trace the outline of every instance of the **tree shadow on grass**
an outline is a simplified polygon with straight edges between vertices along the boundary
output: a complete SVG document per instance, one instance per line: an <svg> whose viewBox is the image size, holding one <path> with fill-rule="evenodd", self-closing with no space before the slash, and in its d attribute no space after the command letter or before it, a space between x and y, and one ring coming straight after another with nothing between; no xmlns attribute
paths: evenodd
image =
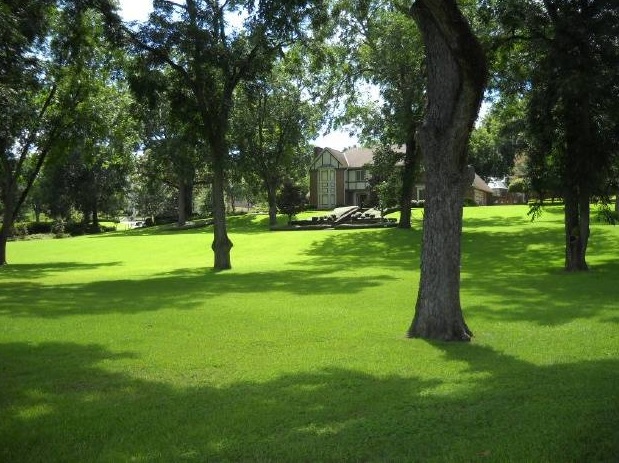
<svg viewBox="0 0 619 463"><path fill-rule="evenodd" d="M543 325L555 325L567 323L576 319L601 315L608 318L608 311L614 308L619 297L619 286L615 283L619 272L619 261L595 262L589 272L569 273L562 270L563 260L563 236L555 230L535 228L521 234L506 232L468 231L463 234L462 283L463 296L474 297L479 294L487 306L473 307L476 315L499 321L530 321ZM598 228L595 232L595 246L611 254L618 246L613 234Z"/></svg>
<svg viewBox="0 0 619 463"><path fill-rule="evenodd" d="M42 278L52 274L70 271L93 270L104 267L120 266L123 262L106 262L94 263L72 262L44 262L46 263L26 264L15 264L5 265L0 267L0 276L5 276L22 279L33 279Z"/></svg>
<svg viewBox="0 0 619 463"><path fill-rule="evenodd" d="M370 287L378 287L395 278L389 275L378 275L340 276L323 268L246 273L218 272L200 270L178 270L147 279L104 280L85 283L46 285L32 282L0 283L0 314L18 317L31 317L54 318L65 316L117 313L129 314L167 309L190 310L205 304L216 304L218 297L229 297L234 294L259 294L269 293L274 296L281 293L299 296L327 294L354 294Z"/></svg>
<svg viewBox="0 0 619 463"><path fill-rule="evenodd" d="M459 377L429 378L410 361L408 374L376 376L354 370L335 368L289 374L264 382L242 381L216 387L209 384L210 365L195 366L203 380L199 386L186 386L138 379L114 370L118 363L132 362L130 354L114 354L100 347L61 343L34 345L17 343L0 345L0 414L0 459L14 463L40 461L442 461L612 461L619 451L619 416L617 412L619 375L618 360L538 366L474 345L434 345L445 353L445 363L465 365Z"/></svg>
<svg viewBox="0 0 619 463"><path fill-rule="evenodd" d="M329 234L325 237L312 243L302 254L305 258L296 264L304 266L319 266L344 269L356 268L362 270L366 268L375 267L389 269L418 270L419 266L419 261L421 234L420 230L406 230L395 228L373 230L341 230L324 232Z"/></svg>
<svg viewBox="0 0 619 463"><path fill-rule="evenodd" d="M209 221L203 219L199 219L194 226L188 225L184 227L177 227L175 223L146 227L136 228L98 235L95 236L98 238L120 238L128 236L137 237L145 237L157 235L198 234L212 235L213 228ZM227 218L227 231L231 234L238 233L249 234L268 233L270 232L268 216L248 214L246 215L232 216Z"/></svg>

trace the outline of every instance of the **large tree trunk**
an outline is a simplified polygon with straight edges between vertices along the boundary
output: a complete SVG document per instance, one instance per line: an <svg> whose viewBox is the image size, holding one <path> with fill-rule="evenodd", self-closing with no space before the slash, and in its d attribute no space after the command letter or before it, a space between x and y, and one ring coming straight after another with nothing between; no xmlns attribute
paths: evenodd
<svg viewBox="0 0 619 463"><path fill-rule="evenodd" d="M211 247L214 253L214 269L219 271L231 269L231 265L230 252L233 245L227 234L226 218L225 199L224 195L225 187L225 158L227 155L227 148L225 140L218 140L212 144L213 148L212 167L213 171L212 176L212 188L214 240Z"/></svg>
<svg viewBox="0 0 619 463"><path fill-rule="evenodd" d="M424 217L420 283L414 318L408 332L408 336L432 339L469 341L472 335L463 318L460 301L460 247L462 223L462 210L465 188L472 183L473 171L467 165L467 150L468 140L481 103L487 74L484 53L454 0L417 0L410 11L421 30L426 50L428 75L427 106L424 122L418 133L418 141L426 168L426 197Z"/></svg>
<svg viewBox="0 0 619 463"><path fill-rule="evenodd" d="M404 167L402 173L402 190L400 200L400 213L399 228L407 229L411 229L411 204L413 197L415 181L415 177L418 170L419 160L419 154L417 150L414 133L406 143L406 150L404 162Z"/></svg>

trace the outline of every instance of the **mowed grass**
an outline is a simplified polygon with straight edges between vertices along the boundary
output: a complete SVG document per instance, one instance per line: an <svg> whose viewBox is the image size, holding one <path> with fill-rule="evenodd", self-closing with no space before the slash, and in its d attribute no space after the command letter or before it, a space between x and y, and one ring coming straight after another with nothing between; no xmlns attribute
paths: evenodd
<svg viewBox="0 0 619 463"><path fill-rule="evenodd" d="M563 255L562 214L552 208L535 223L528 222L525 206L465 208L462 273L462 306L475 338L470 344L437 343L404 338L413 314L419 276L420 210L414 214L416 230L374 230L267 232L265 218L250 216L230 218L233 271L212 272L211 232L208 228L176 232L155 229L127 231L93 237L9 243L9 266L0 269L0 462L227 461L616 461L619 449L619 228L594 224L589 252L590 272L570 275L562 271Z"/></svg>

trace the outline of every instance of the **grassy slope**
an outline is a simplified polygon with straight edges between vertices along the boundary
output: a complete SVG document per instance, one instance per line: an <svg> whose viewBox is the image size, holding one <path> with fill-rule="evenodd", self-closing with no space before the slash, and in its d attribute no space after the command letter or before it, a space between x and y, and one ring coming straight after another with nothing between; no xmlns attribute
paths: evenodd
<svg viewBox="0 0 619 463"><path fill-rule="evenodd" d="M473 344L444 344L404 339L412 315L418 280L419 231L379 230L294 232L265 232L265 221L244 217L231 219L233 271L213 273L209 229L171 233L138 230L96 237L9 243L10 266L0 270L0 461L181 461L185 460L360 461L606 461L619 454L619 348L617 302L619 291L619 228L595 225L590 252L591 273L575 275L562 273L562 216L554 210L532 225L521 207L467 208L463 243L462 298L466 319L476 335Z"/></svg>

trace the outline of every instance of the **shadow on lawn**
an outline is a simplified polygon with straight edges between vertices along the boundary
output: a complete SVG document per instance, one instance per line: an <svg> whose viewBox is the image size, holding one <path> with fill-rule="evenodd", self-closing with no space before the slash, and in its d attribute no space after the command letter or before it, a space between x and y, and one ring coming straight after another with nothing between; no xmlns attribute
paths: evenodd
<svg viewBox="0 0 619 463"><path fill-rule="evenodd" d="M111 313L138 313L165 309L188 310L211 303L216 304L217 296L228 297L232 294L286 293L301 296L311 294L355 294L368 287L379 286L392 279L391 275L378 275L340 276L324 268L246 273L223 272L219 273L208 270L179 270L148 279L99 281L69 285L46 285L32 282L0 283L0 313L18 317L24 316L50 318L77 315L93 315Z"/></svg>
<svg viewBox="0 0 619 463"><path fill-rule="evenodd" d="M302 254L306 258L298 263L298 265L326 266L335 269L350 269L355 268L361 270L373 267L377 267L389 269L417 270L419 266L419 261L421 234L420 230L405 230L397 228L375 230L346 230L324 231L329 235L313 242Z"/></svg>
<svg viewBox="0 0 619 463"><path fill-rule="evenodd" d="M93 263L71 262L45 262L47 263L27 264L15 264L5 265L0 267L0 276L4 275L15 278L24 279L33 279L42 278L50 274L71 271L92 270L104 267L120 266L123 262L109 262Z"/></svg>
<svg viewBox="0 0 619 463"><path fill-rule="evenodd" d="M141 228L136 228L125 230L119 230L114 233L108 233L92 236L98 238L116 238L128 236L143 236L166 235L189 234L213 234L213 225L203 218L196 221L196 226L189 226L178 228L174 223ZM268 216L248 214L247 215L231 216L226 219L227 229L229 234L240 233L247 234L266 233L270 232ZM285 223L284 219L280 216L280 222Z"/></svg>
<svg viewBox="0 0 619 463"><path fill-rule="evenodd" d="M313 243L303 255L305 260L290 264L284 270L244 273L240 271L214 272L210 269L181 269L146 279L107 280L65 285L47 285L30 281L0 283L0 314L51 318L81 314L134 313L169 309L192 310L198 303L202 306L219 297L234 294L284 293L301 296L326 294L353 295L372 287L377 288L396 278L390 270L397 269L413 269L418 250L419 233L395 229L383 230L369 230L358 233L351 231L335 232ZM29 266L31 275L44 276L47 271L64 269L64 264L43 264ZM341 273L342 270L355 270L357 274ZM19 276L21 266L16 266L15 275ZM67 264L66 270L72 270L71 264ZM81 264L75 264L75 269L81 269ZM106 264L93 264L92 268Z"/></svg>
<svg viewBox="0 0 619 463"><path fill-rule="evenodd" d="M590 272L570 273L563 271L564 243L560 229L525 228L522 233L466 230L463 236L462 278L463 295L473 297L479 295L487 306L471 307L476 315L496 320L530 321L543 325L554 325L566 323L579 318L593 317L601 314L611 320L606 312L615 308L619 295L619 286L615 283L619 272L619 260L606 262L595 259L595 252L590 250L588 259L592 262ZM596 228L592 236L592 247L603 250L606 255L619 255L619 247L614 234L601 228Z"/></svg>
<svg viewBox="0 0 619 463"><path fill-rule="evenodd" d="M208 386L210 365L199 366L204 386L179 387L106 371L99 365L133 361L130 354L114 354L100 347L60 343L33 345L19 343L0 345L0 413L0 460L16 463L38 461L474 461L612 461L619 451L619 424L618 403L619 363L615 360L536 366L473 344L434 345L444 352L445 361L467 365L460 378L425 378L415 375L415 362L405 367L412 375L379 377L348 369L330 368L313 372L290 374L265 382L240 382L218 387ZM411 354L418 341L411 341ZM444 392L445 380L451 388Z"/></svg>

